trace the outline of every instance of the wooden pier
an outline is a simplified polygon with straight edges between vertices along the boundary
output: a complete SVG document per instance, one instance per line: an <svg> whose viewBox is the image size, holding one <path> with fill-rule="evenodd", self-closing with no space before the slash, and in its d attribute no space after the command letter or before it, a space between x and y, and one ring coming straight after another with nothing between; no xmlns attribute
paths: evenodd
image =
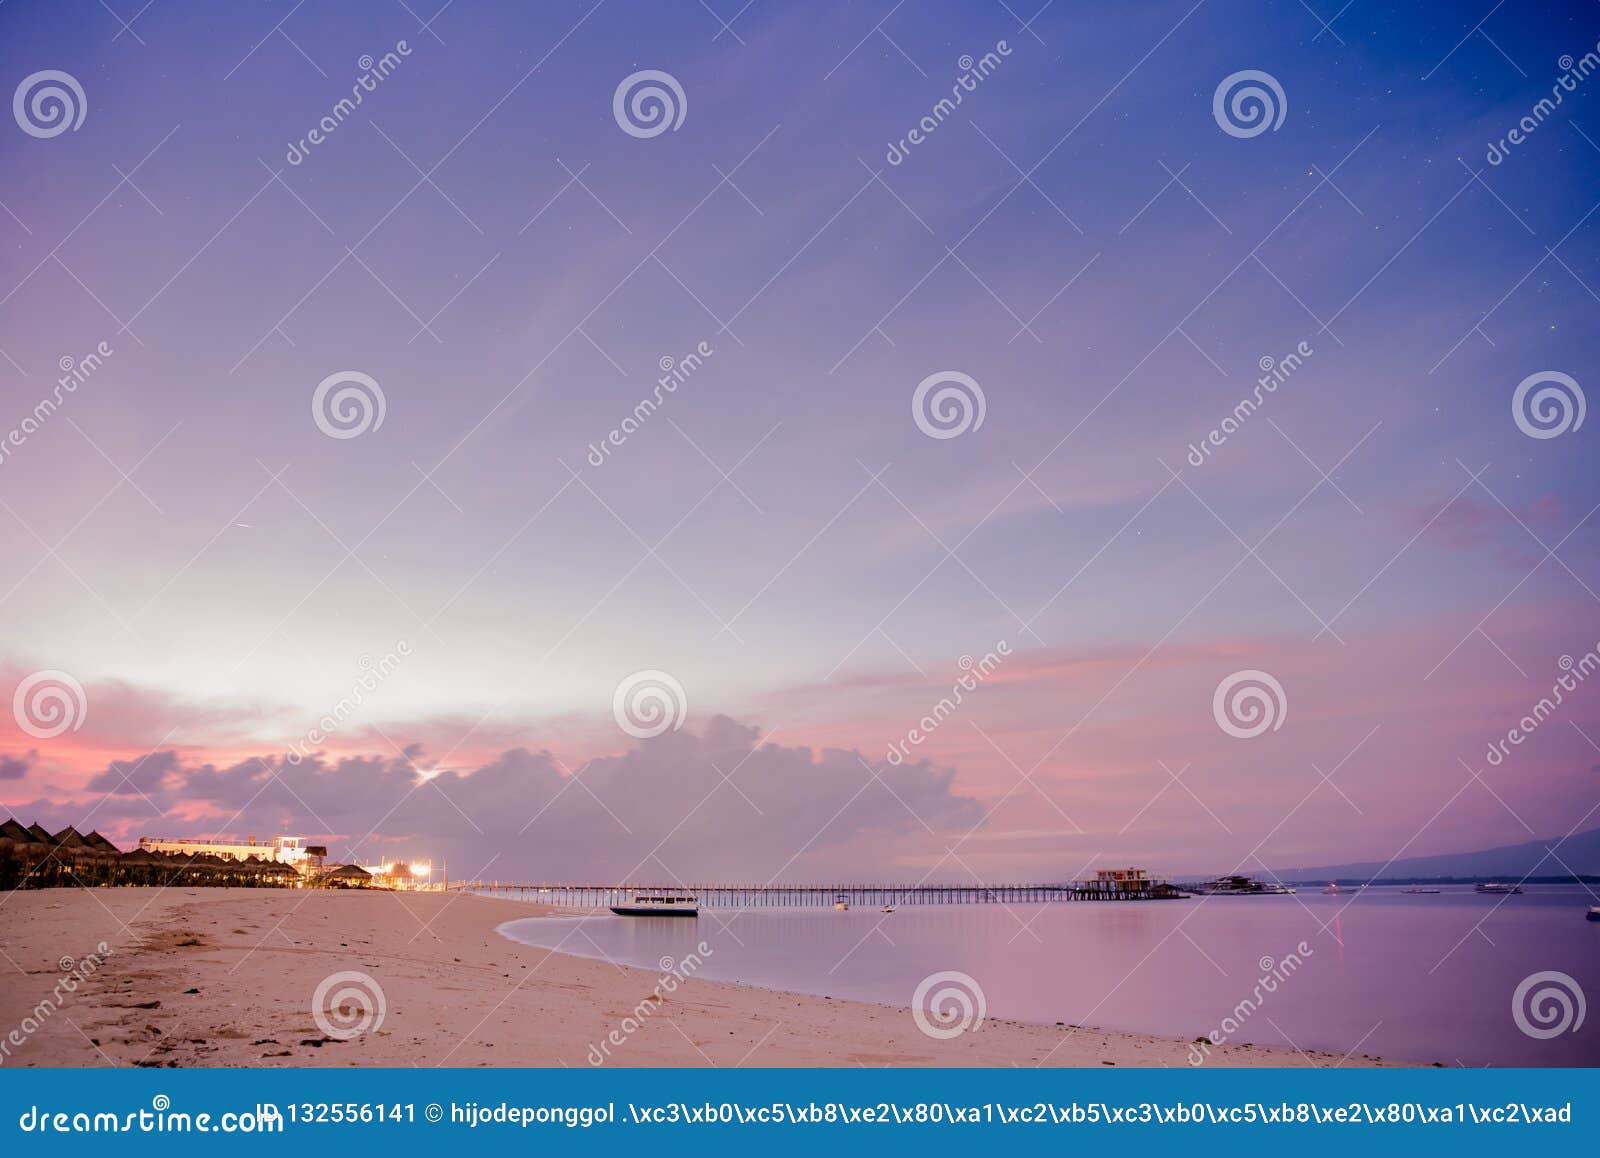
<svg viewBox="0 0 1600 1158"><path fill-rule="evenodd" d="M653 884L534 883L490 881L452 882L448 888L575 908L592 909L627 903L639 896L694 895L702 907L742 909L765 908L829 908L842 899L852 908L906 907L969 904L1029 904L1087 901L1124 901L1170 899L1183 895L1166 882L1144 878L1082 881L1059 884L941 885L840 884L826 885L729 884L725 883Z"/></svg>

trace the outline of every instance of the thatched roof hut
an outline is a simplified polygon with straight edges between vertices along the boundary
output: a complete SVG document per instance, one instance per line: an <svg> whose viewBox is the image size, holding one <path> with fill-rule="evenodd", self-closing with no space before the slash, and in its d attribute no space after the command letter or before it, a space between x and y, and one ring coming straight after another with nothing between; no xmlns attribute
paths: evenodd
<svg viewBox="0 0 1600 1158"><path fill-rule="evenodd" d="M120 855L121 851L115 844L96 831L92 832L83 838L85 845L96 850L113 854Z"/></svg>
<svg viewBox="0 0 1600 1158"><path fill-rule="evenodd" d="M8 818L0 824L0 836L9 839L18 844L31 842L34 838L33 834L25 827L13 818Z"/></svg>
<svg viewBox="0 0 1600 1158"><path fill-rule="evenodd" d="M323 882L336 887L366 887L372 883L372 875L358 865L348 864L339 866L323 874L319 879Z"/></svg>

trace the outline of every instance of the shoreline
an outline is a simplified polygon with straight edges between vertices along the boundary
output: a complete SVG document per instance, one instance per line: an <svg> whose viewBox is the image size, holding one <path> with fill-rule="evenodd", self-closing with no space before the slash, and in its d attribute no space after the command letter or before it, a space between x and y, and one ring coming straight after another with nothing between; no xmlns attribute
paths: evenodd
<svg viewBox="0 0 1600 1158"><path fill-rule="evenodd" d="M211 888L80 888L12 892L0 897L0 967L14 976L0 991L0 1066L596 1066L739 1066L1116 1066L1189 1068L1189 1039L988 1018L978 1030L939 1040L921 1032L909 1008L685 976L663 987L668 974L526 945L498 931L513 920L572 915L541 904L462 894ZM1231 1043L1211 1048L1204 1068L1414 1065L1336 1053ZM346 1015L315 1017L312 1001L320 984ZM364 1021L367 1030L345 1039L345 1026ZM82 974L104 944L103 962Z"/></svg>

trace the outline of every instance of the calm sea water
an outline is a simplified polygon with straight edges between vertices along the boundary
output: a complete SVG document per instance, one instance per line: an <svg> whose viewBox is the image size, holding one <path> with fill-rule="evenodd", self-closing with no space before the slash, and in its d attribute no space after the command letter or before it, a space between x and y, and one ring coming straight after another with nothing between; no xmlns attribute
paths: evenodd
<svg viewBox="0 0 1600 1158"><path fill-rule="evenodd" d="M1438 895L1410 895L1386 886L1350 898L1303 891L1291 897L1224 897L1161 902L905 907L890 915L871 910L703 910L697 920L592 914L528 918L502 930L522 943L653 970L667 957L679 962L703 940L712 950L696 977L906 1006L920 981L935 971L960 971L975 979L991 1017L1145 1032L1191 1039L1222 1031L1230 1041L1336 1051L1454 1065L1600 1065L1600 1002L1600 923L1583 919L1593 899L1581 888L1530 886L1524 895L1501 898L1450 886ZM1573 1003L1567 1031L1539 1040L1519 1028L1512 997L1525 978L1553 970L1574 981L1585 1012L1580 1026ZM1294 952L1304 962L1229 1033L1223 1022Z"/></svg>

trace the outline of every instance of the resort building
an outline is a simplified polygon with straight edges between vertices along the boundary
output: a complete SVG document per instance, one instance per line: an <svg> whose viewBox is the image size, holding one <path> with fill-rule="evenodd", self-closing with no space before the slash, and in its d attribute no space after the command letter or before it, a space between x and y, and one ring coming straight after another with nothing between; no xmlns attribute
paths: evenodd
<svg viewBox="0 0 1600 1158"><path fill-rule="evenodd" d="M424 890L433 888L431 861L409 861L396 859L374 864L360 865L371 876L374 884L384 888L408 890Z"/></svg>
<svg viewBox="0 0 1600 1158"><path fill-rule="evenodd" d="M225 838L184 838L140 837L138 847L150 853L217 856L224 859L243 861L253 857L259 861L276 861L291 866L304 875L315 874L322 869L327 853L326 846L309 844L305 838L297 836L278 836L269 841L259 841L252 835L241 841Z"/></svg>

